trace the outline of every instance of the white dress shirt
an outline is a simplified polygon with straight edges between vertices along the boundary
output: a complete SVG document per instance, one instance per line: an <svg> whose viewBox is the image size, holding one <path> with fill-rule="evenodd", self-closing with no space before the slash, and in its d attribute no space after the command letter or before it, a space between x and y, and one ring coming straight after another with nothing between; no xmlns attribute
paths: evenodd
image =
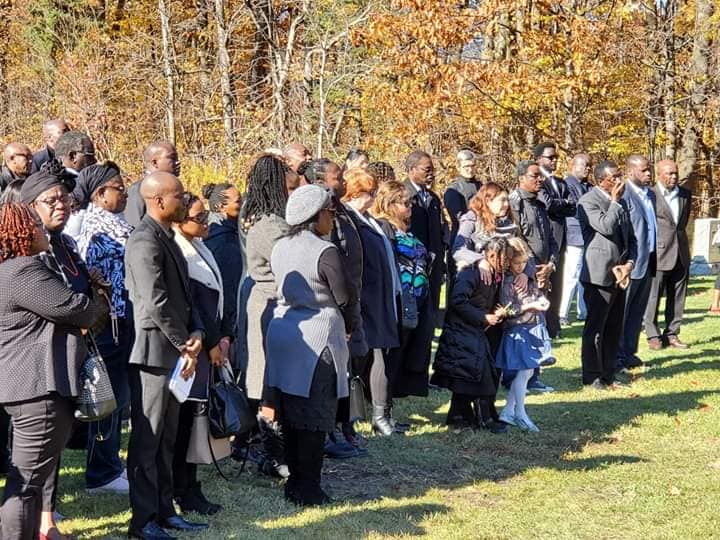
<svg viewBox="0 0 720 540"><path fill-rule="evenodd" d="M658 183L659 189L663 197L670 208L674 220L676 224L679 222L679 190L676 185L672 190L669 190L662 185L663 184Z"/></svg>

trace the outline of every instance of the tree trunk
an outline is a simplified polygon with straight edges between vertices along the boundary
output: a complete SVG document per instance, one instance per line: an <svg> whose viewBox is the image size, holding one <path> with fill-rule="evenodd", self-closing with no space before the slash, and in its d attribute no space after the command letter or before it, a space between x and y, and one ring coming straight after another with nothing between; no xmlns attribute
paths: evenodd
<svg viewBox="0 0 720 540"><path fill-rule="evenodd" d="M253 50L249 68L248 75L249 100L258 104L263 98L263 85L267 82L270 59L270 41L273 34L274 14L269 0L245 0L255 24L255 31L253 41Z"/></svg>
<svg viewBox="0 0 720 540"><path fill-rule="evenodd" d="M234 106L235 102L232 90L231 77L230 73L231 65L227 45L228 38L227 27L225 19L225 0L214 0L214 11L217 33L218 65L222 98L223 123L224 129L225 141L227 148L233 148L235 140L234 125Z"/></svg>
<svg viewBox="0 0 720 540"><path fill-rule="evenodd" d="M168 140L174 144L176 143L175 101L175 79L173 65L173 60L169 14L165 0L158 0L158 8L160 17L161 29L162 51L163 73L166 80L167 90L166 102L167 134Z"/></svg>
<svg viewBox="0 0 720 540"><path fill-rule="evenodd" d="M675 159L676 153L677 128L675 110L675 45L674 22L676 14L676 1L668 1L665 7L662 28L664 33L663 54L663 106L666 142L664 159Z"/></svg>
<svg viewBox="0 0 720 540"><path fill-rule="evenodd" d="M713 13L713 0L696 0L695 7L694 35L690 71L690 97L686 119L686 124L682 139L682 145L678 153L678 161L679 177L681 182L687 181L694 183L697 191L697 183L700 179L700 156L707 153L702 140L703 124L708 97L708 81L710 77L709 61L711 45L710 30L711 20ZM712 185L707 184L711 179L707 178L703 190L708 198L713 195ZM703 209L709 212L709 206Z"/></svg>

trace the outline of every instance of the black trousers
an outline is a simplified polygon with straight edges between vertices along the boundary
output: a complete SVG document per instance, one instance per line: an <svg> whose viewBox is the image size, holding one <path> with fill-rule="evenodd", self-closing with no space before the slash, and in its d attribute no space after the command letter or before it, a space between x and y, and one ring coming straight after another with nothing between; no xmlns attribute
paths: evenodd
<svg viewBox="0 0 720 540"><path fill-rule="evenodd" d="M12 451L12 463L7 477L1 513L2 539L36 540L39 536L39 530L43 501L43 490L48 478L56 474L61 454L69 439L73 422L74 402L70 399L53 394L37 399L5 406L6 411L12 418L13 434Z"/></svg>
<svg viewBox="0 0 720 540"><path fill-rule="evenodd" d="M626 367L628 362L632 360L637 354L639 337L643 323L643 316L647 307L653 278L647 275L640 279L631 279L630 284L626 292L626 296L624 314L624 321L618 354L617 363L617 368Z"/></svg>
<svg viewBox="0 0 720 540"><path fill-rule="evenodd" d="M186 458L191 436L195 410L198 405L198 402L188 400L181 404L179 412L176 444L173 459L173 493L174 497L182 497L190 493L198 486L197 475L197 465L193 463L188 463Z"/></svg>
<svg viewBox="0 0 720 540"><path fill-rule="evenodd" d="M302 493L309 492L320 485L323 461L323 454L325 438L325 432L293 428L287 424L283 426L285 441L285 458L290 474L289 481L294 488Z"/></svg>
<svg viewBox="0 0 720 540"><path fill-rule="evenodd" d="M0 406L0 471L4 474L6 473L10 464L11 457L10 452L10 426L11 418L4 408Z"/></svg>
<svg viewBox="0 0 720 540"><path fill-rule="evenodd" d="M582 378L583 384L592 384L594 380L599 378L603 382L610 385L614 380L617 354L620 342L620 336L623 324L623 316L625 305L625 291L617 287L603 287L583 282L584 292L584 299L586 303L588 316L585 321L582 339L581 353L582 363Z"/></svg>
<svg viewBox="0 0 720 540"><path fill-rule="evenodd" d="M644 316L644 327L647 339L674 336L679 334L683 316L689 276L689 269L683 266L678 258L674 268L670 271L657 271L650 287L649 299ZM662 332L658 324L658 315L660 300L665 295L664 324L666 328Z"/></svg>
<svg viewBox="0 0 720 540"><path fill-rule="evenodd" d="M563 244L560 249L555 272L550 276L551 289L548 294L548 298L550 302L550 306L546 313L546 324L548 332L551 338L557 337L560 332L559 312L562 296L562 292L565 245Z"/></svg>
<svg viewBox="0 0 720 540"><path fill-rule="evenodd" d="M132 514L130 525L131 530L140 530L152 520L160 521L176 515L173 505L173 489L172 466L178 428L180 405L168 388L169 370L130 364L129 369L129 379L132 429L129 441L127 465L130 491L130 503Z"/></svg>

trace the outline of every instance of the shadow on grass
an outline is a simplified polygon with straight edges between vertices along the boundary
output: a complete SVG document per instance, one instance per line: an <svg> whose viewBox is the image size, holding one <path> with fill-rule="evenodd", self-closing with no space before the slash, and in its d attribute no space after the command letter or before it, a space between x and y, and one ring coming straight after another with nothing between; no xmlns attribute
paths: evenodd
<svg viewBox="0 0 720 540"><path fill-rule="evenodd" d="M644 397L635 396L628 391L611 394L598 394L586 389L589 399L584 401L560 401L528 406L528 412L543 431L539 434L528 434L512 428L507 434L495 435L485 431L466 430L455 432L445 430L429 432L429 425L442 423L445 416L438 411L449 400L449 392L432 393L427 404L437 406L431 413L427 408L413 406L418 401L410 400L401 407L422 411L418 416L427 420L414 422L416 430L407 436L371 440L370 456L363 459L344 461L329 461L326 467L325 481L337 498L356 500L370 500L382 497L402 497L421 496L431 488L460 488L482 480L505 481L534 468L568 471L600 469L614 465L636 463L644 460L637 455L607 454L585 459L575 459L574 455L590 444L615 442L614 432L622 426L633 425L640 416L651 414L665 414L669 416L701 407L708 392L682 392Z"/></svg>
<svg viewBox="0 0 720 540"><path fill-rule="evenodd" d="M302 525L283 523L302 510L293 509L288 512L268 512L264 515L254 516L251 521L237 522L232 526L213 530L212 518L210 518L211 528L201 536L205 538L226 538L230 536L241 538L249 536L259 538L269 536L276 538L289 538L294 535L304 538L326 538L330 529L340 526L346 525L348 530L356 530L361 523L363 530L354 535L343 534L343 538L364 538L370 533L399 536L423 536L428 532L418 523L430 515L448 513L449 507L444 505L418 503L398 505L380 509L372 508L361 509L349 507L324 507L326 513L318 519ZM74 535L89 538L122 538L127 536L127 522L120 516L101 526L86 525L74 528ZM106 517L107 513L100 512L86 517L91 520Z"/></svg>

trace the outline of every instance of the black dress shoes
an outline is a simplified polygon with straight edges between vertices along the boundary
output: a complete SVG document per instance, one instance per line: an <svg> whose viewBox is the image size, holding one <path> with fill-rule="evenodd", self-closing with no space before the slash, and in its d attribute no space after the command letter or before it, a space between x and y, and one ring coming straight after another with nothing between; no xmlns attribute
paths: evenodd
<svg viewBox="0 0 720 540"><path fill-rule="evenodd" d="M131 529L128 532L128 537L132 539L157 540L176 540L176 538L170 535L161 527L155 522L149 522L139 531Z"/></svg>
<svg viewBox="0 0 720 540"><path fill-rule="evenodd" d="M203 523L196 523L190 522L179 516L173 516L159 522L159 525L164 528L174 530L186 532L198 531L207 529L210 525Z"/></svg>

